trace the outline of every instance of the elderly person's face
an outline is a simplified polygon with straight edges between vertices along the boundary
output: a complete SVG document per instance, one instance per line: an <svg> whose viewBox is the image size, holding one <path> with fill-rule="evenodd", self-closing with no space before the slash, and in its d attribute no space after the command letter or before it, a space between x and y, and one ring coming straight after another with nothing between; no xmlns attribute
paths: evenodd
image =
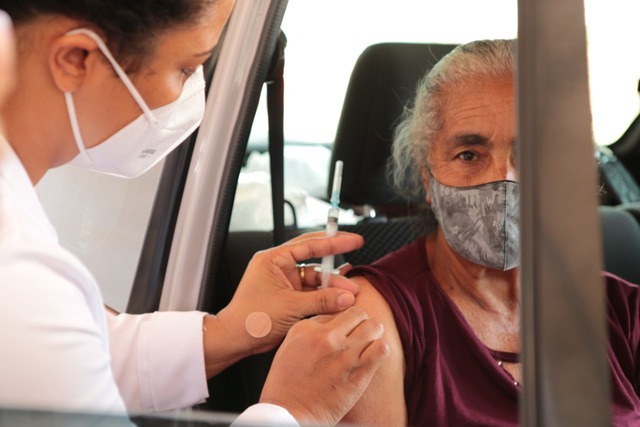
<svg viewBox="0 0 640 427"><path fill-rule="evenodd" d="M427 200L438 222L440 231L449 246L457 253L473 263L496 270L511 270L519 265L519 242L518 221L519 209L517 177L514 152L515 122L513 79L480 79L473 84L453 88L446 98L441 112L443 123L430 148L430 174L422 173L427 193Z"/></svg>
<svg viewBox="0 0 640 427"><path fill-rule="evenodd" d="M501 180L518 180L515 165L516 154L514 150L515 128L514 87L512 78L486 79L473 82L473 85L466 85L450 89L442 109L443 127L438 133L430 149L430 159L431 174L443 184L454 187L471 186Z"/></svg>

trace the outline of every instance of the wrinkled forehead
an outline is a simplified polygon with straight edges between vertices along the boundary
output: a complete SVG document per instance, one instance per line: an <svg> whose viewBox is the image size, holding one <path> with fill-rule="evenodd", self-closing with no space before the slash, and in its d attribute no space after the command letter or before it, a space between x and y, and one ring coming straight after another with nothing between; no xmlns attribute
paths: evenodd
<svg viewBox="0 0 640 427"><path fill-rule="evenodd" d="M440 90L441 106L441 110L446 110L455 106L462 101L474 100L478 102L488 102L493 98L499 96L508 96L513 99L515 98L515 92L514 79L512 75L487 76L483 75L480 75L459 80L454 80L442 84Z"/></svg>
<svg viewBox="0 0 640 427"><path fill-rule="evenodd" d="M513 78L509 77L496 77L490 78L485 77L449 84L443 88L438 117L440 122L436 132L436 140L446 139L452 133L464 133L495 134L511 134L512 138L515 131L515 94Z"/></svg>

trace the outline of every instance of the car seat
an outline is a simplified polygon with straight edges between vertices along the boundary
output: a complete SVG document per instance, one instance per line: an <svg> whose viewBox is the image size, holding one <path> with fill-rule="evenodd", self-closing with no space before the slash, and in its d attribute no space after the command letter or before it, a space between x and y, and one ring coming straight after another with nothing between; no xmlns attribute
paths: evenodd
<svg viewBox="0 0 640 427"><path fill-rule="evenodd" d="M394 130L407 104L413 100L417 83L434 64L456 46L449 44L382 43L370 46L361 54L355 65L347 90L333 148L331 178L336 159L344 162L341 192L341 205L354 209L357 213L365 215L365 219L356 225L340 226L342 230L358 233L365 237L365 245L361 250L344 255L345 260L354 265L367 264L413 240L425 231L421 221L415 214L423 200L409 200L397 194L387 178L387 162L390 156ZM332 182L328 182L328 191L332 189Z"/></svg>
<svg viewBox="0 0 640 427"><path fill-rule="evenodd" d="M600 206L599 211L601 219L603 246L604 266L605 270L633 283L640 284L640 264L638 260L640 256L640 227L637 220L640 215L640 204L635 203L612 206Z"/></svg>

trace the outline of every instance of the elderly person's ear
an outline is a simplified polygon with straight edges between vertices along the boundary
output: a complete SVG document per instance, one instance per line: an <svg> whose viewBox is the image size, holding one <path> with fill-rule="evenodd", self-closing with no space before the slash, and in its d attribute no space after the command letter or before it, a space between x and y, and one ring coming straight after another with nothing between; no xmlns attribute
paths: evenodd
<svg viewBox="0 0 640 427"><path fill-rule="evenodd" d="M420 173L422 178L423 185L425 192L426 203L431 206L430 189L430 175L429 171L423 168Z"/></svg>

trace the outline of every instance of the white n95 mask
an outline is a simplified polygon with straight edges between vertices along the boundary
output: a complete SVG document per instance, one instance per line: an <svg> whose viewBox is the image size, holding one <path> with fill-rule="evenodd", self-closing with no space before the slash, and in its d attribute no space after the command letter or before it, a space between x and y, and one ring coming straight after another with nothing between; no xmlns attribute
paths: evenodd
<svg viewBox="0 0 640 427"><path fill-rule="evenodd" d="M96 146L86 150L80 130L72 94L66 91L64 95L75 141L80 153L69 163L94 171L127 178L133 178L142 174L159 162L190 135L200 125L204 113L205 103L204 89L205 85L202 66L198 67L195 73L188 78L178 99L157 109L150 110L129 78L111 54L106 45L96 33L87 29L76 29L66 34L84 34L92 38L109 61L127 89L143 112L139 117Z"/></svg>

